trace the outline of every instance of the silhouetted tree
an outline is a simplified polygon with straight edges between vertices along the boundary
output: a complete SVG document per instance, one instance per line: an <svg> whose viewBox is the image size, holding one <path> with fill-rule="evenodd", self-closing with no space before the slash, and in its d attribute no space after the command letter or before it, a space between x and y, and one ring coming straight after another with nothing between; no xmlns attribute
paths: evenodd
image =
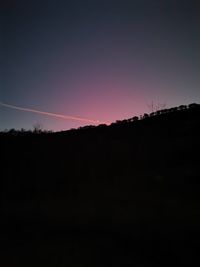
<svg viewBox="0 0 200 267"><path fill-rule="evenodd" d="M82 126L78 128L80 130L89 129L97 127L93 125L85 125L87 126Z"/></svg>
<svg viewBox="0 0 200 267"><path fill-rule="evenodd" d="M178 108L178 110L182 110L187 109L187 105L180 105Z"/></svg>
<svg viewBox="0 0 200 267"><path fill-rule="evenodd" d="M160 115L161 114L161 110L157 110L155 113L156 115Z"/></svg>
<svg viewBox="0 0 200 267"><path fill-rule="evenodd" d="M107 127L107 125L105 124L100 124L96 127L101 128Z"/></svg>
<svg viewBox="0 0 200 267"><path fill-rule="evenodd" d="M163 109L159 111L162 113L160 114L166 114L168 111L168 109Z"/></svg>
<svg viewBox="0 0 200 267"><path fill-rule="evenodd" d="M42 124L38 123L35 123L33 126L33 132L39 134L37 133L41 133L43 128Z"/></svg>
<svg viewBox="0 0 200 267"><path fill-rule="evenodd" d="M116 124L121 124L122 122L122 120L116 120Z"/></svg>
<svg viewBox="0 0 200 267"><path fill-rule="evenodd" d="M9 130L8 133L13 135L17 135L18 133L18 131L13 128Z"/></svg>
<svg viewBox="0 0 200 267"><path fill-rule="evenodd" d="M144 113L143 118L144 119L148 118L150 116L146 113Z"/></svg>
<svg viewBox="0 0 200 267"><path fill-rule="evenodd" d="M172 112L176 112L178 109L178 107L173 107L172 110Z"/></svg>
<svg viewBox="0 0 200 267"><path fill-rule="evenodd" d="M195 103L191 103L191 105L190 103L188 107L191 109L192 108L196 108L200 107L200 104Z"/></svg>
<svg viewBox="0 0 200 267"><path fill-rule="evenodd" d="M132 116L132 121L138 121L139 119L139 117L138 116L134 116L133 118Z"/></svg>

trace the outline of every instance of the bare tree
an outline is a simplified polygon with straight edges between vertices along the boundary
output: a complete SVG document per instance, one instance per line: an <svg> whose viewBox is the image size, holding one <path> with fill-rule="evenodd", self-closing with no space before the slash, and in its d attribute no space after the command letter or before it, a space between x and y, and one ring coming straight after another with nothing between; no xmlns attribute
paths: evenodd
<svg viewBox="0 0 200 267"><path fill-rule="evenodd" d="M35 123L33 126L33 132L36 133L41 133L43 131L43 127L41 123Z"/></svg>
<svg viewBox="0 0 200 267"><path fill-rule="evenodd" d="M165 108L166 106L166 102L162 103L159 103L159 101L156 105L153 101L149 104L147 104L148 107L151 113L156 112L159 110L161 110Z"/></svg>

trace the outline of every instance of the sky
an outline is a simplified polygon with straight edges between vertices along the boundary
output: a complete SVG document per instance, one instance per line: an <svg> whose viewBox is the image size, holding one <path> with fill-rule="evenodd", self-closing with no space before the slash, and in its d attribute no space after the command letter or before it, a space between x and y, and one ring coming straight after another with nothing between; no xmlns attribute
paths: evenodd
<svg viewBox="0 0 200 267"><path fill-rule="evenodd" d="M154 105L163 104L169 107L195 102L200 104L200 2L195 0L70 0L2 0L0 6L0 130L15 128L33 129L34 125L39 124L45 129L54 131L65 130L91 124L106 123L128 118L145 113L151 112L149 105L153 100Z"/></svg>

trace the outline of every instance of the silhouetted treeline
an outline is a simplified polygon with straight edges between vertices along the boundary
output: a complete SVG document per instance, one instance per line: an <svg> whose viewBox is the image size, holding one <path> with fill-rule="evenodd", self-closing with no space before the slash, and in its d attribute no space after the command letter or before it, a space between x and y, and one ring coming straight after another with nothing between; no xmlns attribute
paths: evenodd
<svg viewBox="0 0 200 267"><path fill-rule="evenodd" d="M185 105L181 105L178 107L167 108L159 110L152 112L149 114L145 113L142 115L138 117L139 116L135 116L131 118L123 120L118 120L111 124L124 124L137 121L140 120L146 119L150 117L153 117L165 114L165 115L168 114L174 113L180 111L178 112L189 109L195 110L200 109L200 104L192 103L193 104Z"/></svg>
<svg viewBox="0 0 200 267"><path fill-rule="evenodd" d="M4 245L2 256L7 261L2 266L74 266L198 266L199 260L200 224L200 167L199 162L200 140L200 105L192 104L187 107L182 106L153 114L144 114L142 119L135 117L124 122L117 122L111 125L87 126L80 129L47 134L42 132L38 133L26 132L14 134L0 133L1 163L1 176L0 180L1 200L0 210L1 222L1 233L0 238Z"/></svg>
<svg viewBox="0 0 200 267"><path fill-rule="evenodd" d="M143 120L149 118L156 117L162 115L172 114L183 111L188 110L196 111L200 109L200 104L194 103L192 103L188 105L181 105L177 107L167 108L159 110L149 113L150 114L145 113L142 115L138 116L134 116L130 118L122 120L118 120L115 122L111 123L111 125L127 124L130 123L135 122L139 120ZM54 132L50 130L45 130L40 127L40 125L36 125L33 130L26 130L22 128L21 130L9 129L8 131L7 129L1 132L0 133L6 133L14 135L24 135L34 133L32 134L50 133ZM100 128L104 128L108 125L104 124L101 124L97 126L93 125L90 125L82 126L77 129L74 128L69 131L71 131L92 129L97 127Z"/></svg>

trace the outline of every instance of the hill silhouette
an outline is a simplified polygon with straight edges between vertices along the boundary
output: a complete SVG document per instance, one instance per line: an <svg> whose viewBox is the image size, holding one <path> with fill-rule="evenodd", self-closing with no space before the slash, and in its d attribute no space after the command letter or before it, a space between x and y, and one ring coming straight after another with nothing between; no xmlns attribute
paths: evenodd
<svg viewBox="0 0 200 267"><path fill-rule="evenodd" d="M150 114L144 114L141 118L135 117L121 121L117 121L109 126L105 125L83 127L79 129L54 133L17 131L13 130L6 133L0 133L1 161L1 240L4 246L1 266L196 266L200 236L200 167L199 162L200 140L200 105L191 103L188 107L184 105L170 109L159 110Z"/></svg>

